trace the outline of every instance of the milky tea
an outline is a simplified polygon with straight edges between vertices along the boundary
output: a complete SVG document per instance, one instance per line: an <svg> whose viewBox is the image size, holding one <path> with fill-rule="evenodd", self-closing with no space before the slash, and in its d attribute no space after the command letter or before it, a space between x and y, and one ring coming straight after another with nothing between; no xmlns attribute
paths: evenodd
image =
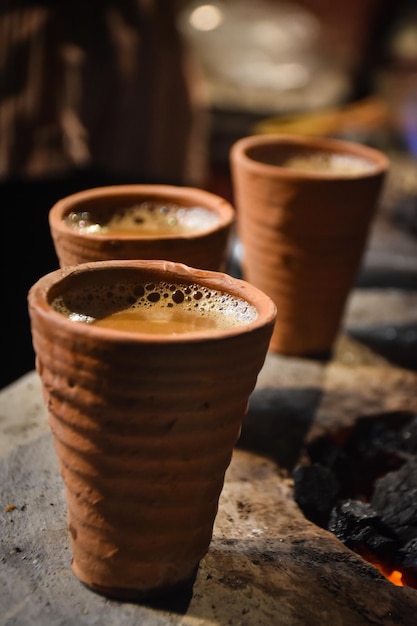
<svg viewBox="0 0 417 626"><path fill-rule="evenodd" d="M338 153L335 151L330 151L311 149L305 147L289 146L280 146L279 150L271 146L264 146L262 152L254 149L248 153L253 159L266 164L282 167L293 171L332 175L346 177L352 177L371 172L375 170L375 165L370 161L365 158L355 155Z"/></svg>
<svg viewBox="0 0 417 626"><path fill-rule="evenodd" d="M111 284L93 285L84 288L76 287L55 298L52 302L52 308L76 322L82 322L98 326L117 330L150 334L172 334L191 333L211 329L228 329L249 323L258 317L256 308L244 300L223 292L202 285L171 282L152 282L138 283L132 280L119 280Z"/></svg>
<svg viewBox="0 0 417 626"><path fill-rule="evenodd" d="M184 207L175 203L146 200L130 206L100 207L93 207L89 210L73 211L64 217L65 224L82 233L90 233L105 236L130 236L155 237L181 235L190 235L206 231L219 223L219 216L214 212L199 206Z"/></svg>
<svg viewBox="0 0 417 626"><path fill-rule="evenodd" d="M285 168L299 171L323 173L345 176L355 176L359 174L372 171L374 168L373 164L364 159L350 155L334 154L322 152L307 154L300 154L287 159L282 164Z"/></svg>

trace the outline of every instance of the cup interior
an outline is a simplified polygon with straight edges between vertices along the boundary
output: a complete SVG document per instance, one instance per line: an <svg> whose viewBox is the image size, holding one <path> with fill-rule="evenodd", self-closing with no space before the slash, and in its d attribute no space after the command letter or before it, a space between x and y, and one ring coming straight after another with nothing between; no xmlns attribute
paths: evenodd
<svg viewBox="0 0 417 626"><path fill-rule="evenodd" d="M370 159L352 152L333 149L324 146L318 147L299 144L283 143L268 143L261 145L255 145L247 148L246 155L249 159L263 164L295 170L329 174L354 175L376 171L376 164Z"/></svg>
<svg viewBox="0 0 417 626"><path fill-rule="evenodd" d="M223 273L202 271L181 264L164 261L92 262L69 268L56 281L49 275L50 284L47 290L47 306L73 322L84 322L90 326L100 325L120 331L172 335L177 333L207 331L241 332L242 328L259 326L274 319L274 306L267 296L252 286Z"/></svg>
<svg viewBox="0 0 417 626"><path fill-rule="evenodd" d="M203 190L168 186L155 186L127 185L85 190L62 199L50 210L50 222L61 231L70 229L73 233L95 237L128 238L162 238L200 236L231 225L234 220L234 209L223 199Z"/></svg>

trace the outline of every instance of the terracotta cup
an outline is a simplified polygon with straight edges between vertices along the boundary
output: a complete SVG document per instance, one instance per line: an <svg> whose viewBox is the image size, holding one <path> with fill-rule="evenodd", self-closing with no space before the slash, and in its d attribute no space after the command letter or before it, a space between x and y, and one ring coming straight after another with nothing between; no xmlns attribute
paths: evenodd
<svg viewBox="0 0 417 626"><path fill-rule="evenodd" d="M49 216L50 231L61 267L97 260L126 259L167 259L210 270L224 270L226 266L230 233L235 220L235 209L224 199L208 191L196 188L171 185L130 185L109 186L84 190L62 198L50 209Z"/></svg>
<svg viewBox="0 0 417 626"><path fill-rule="evenodd" d="M293 356L329 356L340 328L347 299L356 279L389 164L385 155L375 149L356 143L332 139L285 135L254 135L240 139L231 147L230 159L235 208L237 213L237 231L242 250L241 267L243 277L269 295L277 305L277 319L270 346L270 351Z"/></svg>
<svg viewBox="0 0 417 626"><path fill-rule="evenodd" d="M134 599L167 594L182 586L192 586L200 560L208 551L225 475L259 371L263 365L277 311L271 299L250 284L222 273L199 270L168 261L116 261L88 263L57 270L41 278L30 290L28 300L37 370L40 376L66 496L69 535L73 554L72 570L79 579L93 590L113 598ZM123 326L135 322L117 319L121 310L136 311L138 327ZM184 315L185 327L177 327Z"/></svg>

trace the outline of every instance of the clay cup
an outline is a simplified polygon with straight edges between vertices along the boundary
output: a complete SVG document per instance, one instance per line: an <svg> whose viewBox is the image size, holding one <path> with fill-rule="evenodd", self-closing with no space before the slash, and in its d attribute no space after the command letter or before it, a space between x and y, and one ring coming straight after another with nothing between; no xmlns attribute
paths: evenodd
<svg viewBox="0 0 417 626"><path fill-rule="evenodd" d="M50 229L56 253L61 267L92 261L118 259L160 259L181 262L194 267L218 271L225 270L227 259L230 234L235 218L234 208L224 199L203 189L170 185L137 185L131 184L101 187L84 190L62 198L50 209L49 216Z"/></svg>
<svg viewBox="0 0 417 626"><path fill-rule="evenodd" d="M356 143L328 138L265 134L245 137L236 141L229 152L234 199L237 216L237 233L242 247L241 270L244 278L270 296L277 306L277 319L270 346L272 352L301 357L330 356L341 327L346 302L357 276L389 164L385 155L376 149Z"/></svg>
<svg viewBox="0 0 417 626"><path fill-rule="evenodd" d="M30 290L28 300L37 370L40 376L60 471L65 488L73 573L88 587L106 596L127 601L168 594L193 584L199 563L208 551L225 475L257 377L265 359L277 311L272 300L254 286L223 273L200 270L169 261L117 260L87 263L57 270L39 279ZM144 330L121 327L118 312L126 307L132 312L137 309L146 313L150 327ZM198 326L180 330L174 326L182 314ZM218 320L210 327L197 325L207 320ZM103 323L110 318L117 321L108 327Z"/></svg>

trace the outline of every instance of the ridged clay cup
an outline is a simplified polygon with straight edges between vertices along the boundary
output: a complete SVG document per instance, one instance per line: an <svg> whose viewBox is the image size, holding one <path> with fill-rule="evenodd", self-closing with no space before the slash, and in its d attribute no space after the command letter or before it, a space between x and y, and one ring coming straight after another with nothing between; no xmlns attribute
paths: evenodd
<svg viewBox="0 0 417 626"><path fill-rule="evenodd" d="M237 231L242 250L241 267L243 278L267 293L277 305L277 319L270 346L272 352L293 356L330 356L341 326L346 303L357 276L389 165L387 157L380 151L357 143L327 138L267 134L244 137L231 146L230 160L234 199L237 216Z"/></svg>
<svg viewBox="0 0 417 626"><path fill-rule="evenodd" d="M202 189L170 185L140 185L130 184L108 186L83 190L60 199L49 211L49 225L56 253L61 267L92 261L118 259L160 259L181 262L194 267L218 271L225 270L230 236L235 219L235 210L224 198ZM158 214L159 226L164 230L159 230L154 219L141 224L136 220L133 230L105 232L105 228L94 228L95 224L106 227L115 215L144 203L152 203L162 207ZM193 219L193 229L183 230L179 227L172 227L172 223L189 223ZM181 213L174 214L172 210L163 211L163 205L182 207ZM89 229L77 228L84 213L87 217ZM205 210L208 214L195 217L196 208ZM146 223L154 224L153 230L145 230ZM75 220L67 220L70 215L75 216Z"/></svg>
<svg viewBox="0 0 417 626"><path fill-rule="evenodd" d="M86 585L97 592L110 597L131 600L167 594L180 587L192 585L201 559L208 551L225 475L257 377L264 363L277 311L271 299L251 284L219 272L206 271L167 261L113 261L89 263L57 270L41 278L29 291L28 302L36 360L61 474L65 488L73 573ZM97 315L96 303L101 299L110 312L131 304L146 284L145 303L155 302L155 290L162 280L167 307L175 312L182 295L190 308L208 307L211 301L222 317L225 299L239 300L237 323L229 328L213 328L173 334L166 332L163 323L158 334L109 328L71 319L53 304L60 297L81 316ZM76 305L68 304L76 291L85 294Z"/></svg>

